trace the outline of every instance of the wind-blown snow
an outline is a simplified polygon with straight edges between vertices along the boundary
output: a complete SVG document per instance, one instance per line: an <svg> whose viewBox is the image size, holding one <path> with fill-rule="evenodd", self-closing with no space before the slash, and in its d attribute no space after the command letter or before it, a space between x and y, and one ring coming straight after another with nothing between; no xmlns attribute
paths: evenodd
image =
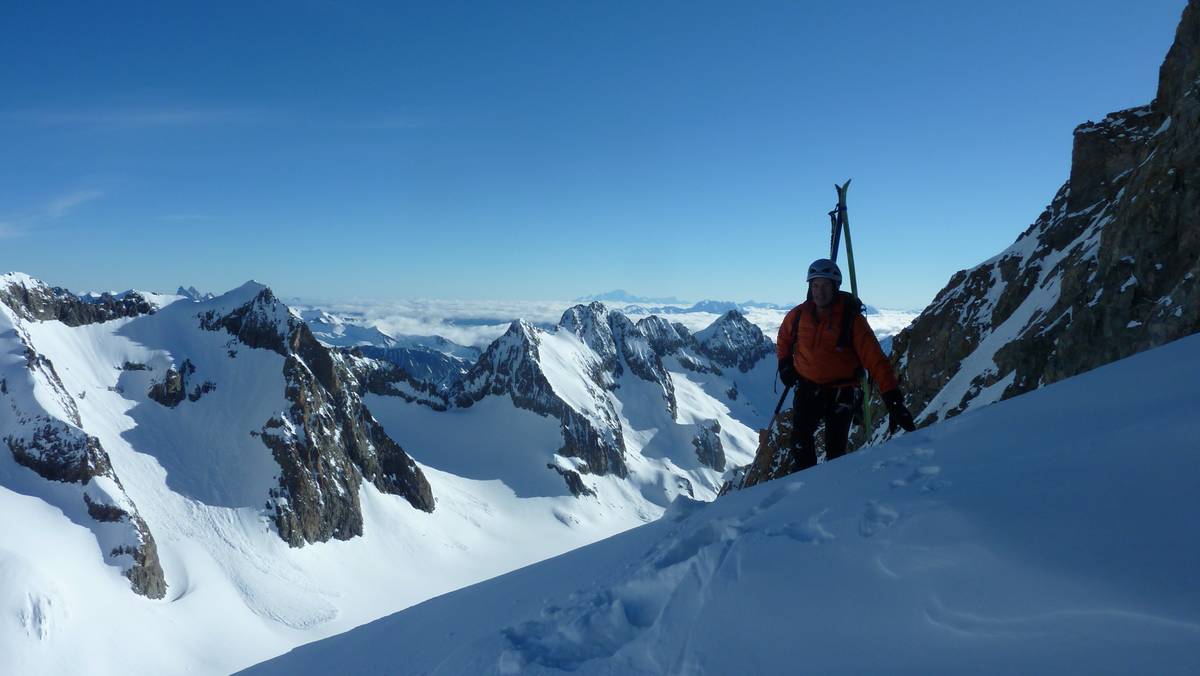
<svg viewBox="0 0 1200 676"><path fill-rule="evenodd" d="M399 673L457 674L862 673L1195 673L1200 631L1200 545L1193 520L1200 507L1200 420L1194 414L1194 384L1200 376L1200 336L1194 336L961 416L793 476L726 496L711 505L678 500L661 520L569 554L439 598L246 671L250 674Z"/></svg>

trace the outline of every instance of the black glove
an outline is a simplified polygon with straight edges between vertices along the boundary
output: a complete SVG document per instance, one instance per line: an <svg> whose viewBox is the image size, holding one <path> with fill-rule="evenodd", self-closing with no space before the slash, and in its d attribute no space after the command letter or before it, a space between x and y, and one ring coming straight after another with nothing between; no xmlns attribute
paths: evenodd
<svg viewBox="0 0 1200 676"><path fill-rule="evenodd" d="M902 428L908 432L913 432L916 428L912 415L903 403L903 393L898 388L882 394L882 399L889 412L889 434L894 434L897 428Z"/></svg>
<svg viewBox="0 0 1200 676"><path fill-rule="evenodd" d="M780 380L787 387L793 387L797 381L798 377L790 357L778 360L778 369Z"/></svg>

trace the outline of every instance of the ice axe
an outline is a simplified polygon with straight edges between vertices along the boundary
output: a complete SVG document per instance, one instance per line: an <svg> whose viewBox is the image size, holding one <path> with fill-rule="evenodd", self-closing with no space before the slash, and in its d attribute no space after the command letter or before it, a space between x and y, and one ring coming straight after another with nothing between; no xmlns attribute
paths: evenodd
<svg viewBox="0 0 1200 676"><path fill-rule="evenodd" d="M787 385L781 395L767 428L759 430L759 446L758 451L760 452L766 447L768 435L776 419L791 388L791 385Z"/></svg>

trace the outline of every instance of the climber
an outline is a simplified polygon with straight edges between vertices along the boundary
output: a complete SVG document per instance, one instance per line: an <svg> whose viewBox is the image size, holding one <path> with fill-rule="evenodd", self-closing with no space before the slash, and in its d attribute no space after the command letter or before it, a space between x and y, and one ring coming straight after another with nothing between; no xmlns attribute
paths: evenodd
<svg viewBox="0 0 1200 676"><path fill-rule="evenodd" d="M828 259L817 259L808 268L808 298L786 315L779 330L777 350L779 376L785 386L794 387L791 457L793 472L817 465L814 435L819 423L825 421L825 459L832 460L845 454L852 420L862 401L861 377L864 367L879 388L888 411L890 432L899 427L911 432L915 430L913 418L903 402L903 396L892 368L862 312L862 303L851 294L839 290L843 278L836 263Z"/></svg>

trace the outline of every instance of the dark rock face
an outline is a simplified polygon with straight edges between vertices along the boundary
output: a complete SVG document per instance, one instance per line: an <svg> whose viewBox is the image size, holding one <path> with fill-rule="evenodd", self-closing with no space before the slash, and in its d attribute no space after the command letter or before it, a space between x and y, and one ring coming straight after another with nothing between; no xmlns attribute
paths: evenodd
<svg viewBox="0 0 1200 676"><path fill-rule="evenodd" d="M719 433L721 429L718 421L714 420L702 425L691 443L696 451L698 460L704 465L718 471L725 471L726 459Z"/></svg>
<svg viewBox="0 0 1200 676"><path fill-rule="evenodd" d="M593 497L596 495L595 491L584 483L579 473L570 469L565 469L553 463L548 463L547 468L551 469L563 476L568 488L575 497L589 496Z"/></svg>
<svg viewBox="0 0 1200 676"><path fill-rule="evenodd" d="M919 318L893 341L893 354L920 425L955 416L983 395L989 401L1011 397L1200 331L1200 130L1200 4L1193 0L1187 5L1173 45L1160 71L1158 96L1151 105L1112 113L1100 122L1082 124L1076 129L1070 177L1035 223L1005 252L973 269L957 273Z"/></svg>
<svg viewBox="0 0 1200 676"><path fill-rule="evenodd" d="M136 547L126 546L115 548L111 556L130 555L135 563L125 573L130 580L131 588L137 593L153 599L159 599L165 596L167 585L163 575L156 544L144 520L135 514L126 517L134 527L139 537L140 545Z"/></svg>
<svg viewBox="0 0 1200 676"><path fill-rule="evenodd" d="M202 396L216 389L215 383L206 380L201 383L192 385L189 381L197 370L190 360L185 360L178 371L173 366L168 369L163 382L154 384L148 393L148 397L166 407L173 408L179 405L185 398L192 402L198 401Z"/></svg>
<svg viewBox="0 0 1200 676"><path fill-rule="evenodd" d="M695 372L721 374L720 368L703 359L704 351L693 334L682 323L671 323L655 314L637 321L637 326L649 340L651 348L660 358L673 357L684 368Z"/></svg>
<svg viewBox="0 0 1200 676"><path fill-rule="evenodd" d="M201 328L213 331L224 330L236 337L238 341L250 347L272 350L286 357L285 341L300 321L292 318L283 304L278 302L269 288L263 288L253 300L227 314L220 315L214 311L210 311L201 316Z"/></svg>
<svg viewBox="0 0 1200 676"><path fill-rule="evenodd" d="M292 405L283 417L275 417L265 423L259 435L281 468L278 488L271 491L268 502L281 537L293 546L335 538L345 539L362 534L363 523L358 491L364 479L383 492L403 496L413 507L429 512L436 506L431 489L419 467L383 430L361 400L362 383L353 370L357 358L333 351L318 342L307 325L291 314L265 287L249 302L223 315L210 311L199 315L201 328L230 333L249 347L275 351L285 357L283 369L286 386L285 397ZM378 386L387 385L385 378L375 381Z"/></svg>
<svg viewBox="0 0 1200 676"><path fill-rule="evenodd" d="M340 352L357 381L360 396L367 393L385 396L399 397L409 403L418 402L438 411L446 411L449 404L440 386L423 379L416 378L410 375L407 370L391 361L371 356L372 352L355 347Z"/></svg>
<svg viewBox="0 0 1200 676"><path fill-rule="evenodd" d="M84 433L76 427L46 416L35 416L21 420L23 429L31 430L29 434L24 436L10 435L5 437L5 441L16 461L46 479L59 482L85 484L96 476L109 476L112 471L110 462L98 439Z"/></svg>
<svg viewBox="0 0 1200 676"><path fill-rule="evenodd" d="M34 280L3 276L0 280L0 302L8 306L22 319L33 321L57 320L69 326L76 326L153 313L154 309L144 297L134 291L117 296L107 293L86 300L60 287L50 287Z"/></svg>
<svg viewBox="0 0 1200 676"><path fill-rule="evenodd" d="M94 501L86 491L83 495L83 499L87 507L87 511L90 516L97 521L111 523L120 521L128 517L128 512L115 505Z"/></svg>

